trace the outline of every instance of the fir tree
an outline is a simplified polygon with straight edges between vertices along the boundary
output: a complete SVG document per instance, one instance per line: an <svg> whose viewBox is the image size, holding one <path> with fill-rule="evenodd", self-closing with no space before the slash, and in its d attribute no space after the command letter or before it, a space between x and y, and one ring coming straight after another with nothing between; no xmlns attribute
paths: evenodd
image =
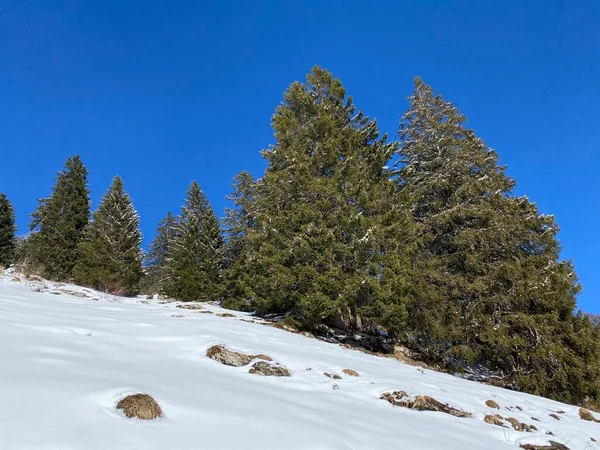
<svg viewBox="0 0 600 450"><path fill-rule="evenodd" d="M293 83L284 95L284 103L277 108L272 124L277 142L271 149L262 153L269 163L265 174L258 184L253 218L256 222L246 235L248 284L252 292L254 305L260 313L272 312L287 313L308 326L326 322L350 329L369 330L381 325L394 332L400 329L405 317L404 305L410 295L407 238L410 234L410 223L398 205L394 184L390 182L391 172L385 168L397 147L379 135L377 123L356 110L340 81L323 69L316 67L308 74L306 83Z"/></svg>
<svg viewBox="0 0 600 450"><path fill-rule="evenodd" d="M42 275L48 278L56 280L70 280L78 255L78 247L83 237L84 230L89 221L90 199L87 178L88 173L79 156L74 156L66 161L64 168L57 174L51 197L39 200L39 206L33 214L30 229L33 233L28 240L27 245L28 258L33 265L42 268Z"/></svg>
<svg viewBox="0 0 600 450"><path fill-rule="evenodd" d="M138 294L142 271L141 262L142 256L140 248L142 237L139 228L139 217L128 194L124 191L122 179L117 176L104 196L88 228L84 239L79 247L80 257L74 270L74 276L77 282L98 289L115 294L131 296Z"/></svg>
<svg viewBox="0 0 600 450"><path fill-rule="evenodd" d="M411 303L409 308L410 324L416 342L424 343L437 359L462 363L477 362L502 370L507 384L522 390L567 401L580 401L587 396L597 398L598 343L585 354L576 344L575 334L589 335L591 328L574 315L579 286L571 263L559 260L560 247L556 238L558 230L553 217L540 214L528 198L511 196L514 181L506 176L504 167L498 165L497 154L464 125L465 119L455 106L434 93L432 89L417 78L409 110L402 119L400 128L401 144L399 155L402 166L399 180L400 186L409 199L413 215L419 223L423 245L415 263L422 280L434 288L433 293L420 301Z"/></svg>
<svg viewBox="0 0 600 450"><path fill-rule="evenodd" d="M223 264L223 242L219 222L206 196L195 180L189 187L184 205L174 227L174 236L167 253L168 259L166 272L168 276L164 290L166 295L181 301L207 301L219 299L221 295L221 272Z"/></svg>
<svg viewBox="0 0 600 450"><path fill-rule="evenodd" d="M163 289L167 275L166 269L167 265L167 257L171 243L175 235L176 218L170 211L165 218L159 223L156 236L151 244L148 252L145 256L145 265L146 275L143 281L144 291L150 294L161 292Z"/></svg>
<svg viewBox="0 0 600 450"><path fill-rule="evenodd" d="M0 193L0 266L9 267L15 260L16 241L15 236L16 229L15 222L15 214L11 202L9 201L4 193Z"/></svg>

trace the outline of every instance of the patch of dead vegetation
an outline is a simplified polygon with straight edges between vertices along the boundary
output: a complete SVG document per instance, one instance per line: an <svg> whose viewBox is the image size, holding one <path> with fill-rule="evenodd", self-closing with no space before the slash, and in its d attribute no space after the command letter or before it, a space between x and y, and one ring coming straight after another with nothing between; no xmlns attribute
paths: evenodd
<svg viewBox="0 0 600 450"><path fill-rule="evenodd" d="M148 394L133 394L125 397L118 402L116 408L123 411L128 418L138 418L144 420L151 420L162 417L163 413L161 408L157 402Z"/></svg>
<svg viewBox="0 0 600 450"><path fill-rule="evenodd" d="M329 378L338 380L342 378L340 375L332 373L329 373L325 372L324 375Z"/></svg>
<svg viewBox="0 0 600 450"><path fill-rule="evenodd" d="M349 376L358 377L360 376L359 373L354 370L346 368L341 371L345 374Z"/></svg>
<svg viewBox="0 0 600 450"><path fill-rule="evenodd" d="M183 318L186 316L182 314L174 314L170 316L173 318Z"/></svg>
<svg viewBox="0 0 600 450"><path fill-rule="evenodd" d="M64 294L69 295L80 298L90 298L90 296L84 292L70 290L68 289L60 288L62 289L58 289L58 291Z"/></svg>
<svg viewBox="0 0 600 450"><path fill-rule="evenodd" d="M580 408L579 411L579 415L582 420L600 423L600 420L596 419L592 413L588 410L584 408Z"/></svg>
<svg viewBox="0 0 600 450"><path fill-rule="evenodd" d="M234 314L228 313L217 313L216 316L221 317L231 318L236 317Z"/></svg>
<svg viewBox="0 0 600 450"><path fill-rule="evenodd" d="M507 420L505 421L509 422L514 429L519 432L530 432L537 431L537 428L533 425L527 424L523 422L521 422L515 418L514 417L510 417L505 419Z"/></svg>
<svg viewBox="0 0 600 450"><path fill-rule="evenodd" d="M263 361L259 361L252 365L249 371L250 374L256 374L264 376L290 377L291 375L288 369L277 364L270 364Z"/></svg>
<svg viewBox="0 0 600 450"><path fill-rule="evenodd" d="M559 416L557 414L553 413L552 413L548 415L558 421L560 421L561 420Z"/></svg>
<svg viewBox="0 0 600 450"><path fill-rule="evenodd" d="M487 400L485 403L488 407L496 409L500 409L500 407L498 404L498 403L493 400Z"/></svg>
<svg viewBox="0 0 600 450"><path fill-rule="evenodd" d="M447 404L444 404L433 398L428 396L417 396L412 398L404 391L396 391L394 392L382 394L381 399L385 400L393 405L407 408L419 411L432 411L445 413L456 417L465 418L472 417L472 414L453 407Z"/></svg>
<svg viewBox="0 0 600 450"><path fill-rule="evenodd" d="M190 310L202 310L206 309L201 305L196 303L189 303L187 304L181 304L176 306L176 308Z"/></svg>
<svg viewBox="0 0 600 450"><path fill-rule="evenodd" d="M211 311L209 310L198 310L194 312L197 312L195 313L208 314L215 314Z"/></svg>
<svg viewBox="0 0 600 450"><path fill-rule="evenodd" d="M494 414L496 415L487 415L484 417L484 421L489 424L490 424L506 428L503 421L503 417L498 414Z"/></svg>
<svg viewBox="0 0 600 450"><path fill-rule="evenodd" d="M256 354L258 355L254 355L254 359L258 359L271 362L273 359L267 355L263 354Z"/></svg>
<svg viewBox="0 0 600 450"><path fill-rule="evenodd" d="M520 444L520 448L527 450L571 450L567 446L561 443L553 441L549 441L549 445L524 444Z"/></svg>

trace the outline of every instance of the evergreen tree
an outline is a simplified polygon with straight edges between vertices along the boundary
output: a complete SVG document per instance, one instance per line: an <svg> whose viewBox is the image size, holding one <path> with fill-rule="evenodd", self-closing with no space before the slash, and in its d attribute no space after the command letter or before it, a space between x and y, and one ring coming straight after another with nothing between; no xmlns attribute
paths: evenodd
<svg viewBox="0 0 600 450"><path fill-rule="evenodd" d="M140 248L142 237L139 228L139 217L128 194L124 191L122 178L116 176L96 211L79 248L80 257L74 270L74 276L77 282L101 290L115 294L131 296L138 294L142 271L141 262L142 256Z"/></svg>
<svg viewBox="0 0 600 450"><path fill-rule="evenodd" d="M0 193L0 266L9 267L15 260L15 251L16 247L15 234L16 230L15 221L15 214L11 202L9 201L4 193Z"/></svg>
<svg viewBox="0 0 600 450"><path fill-rule="evenodd" d="M90 199L87 178L88 173L79 156L74 156L66 161L64 168L57 174L51 197L39 200L39 206L33 214L30 229L33 233L27 241L27 250L29 259L32 264L42 269L42 275L48 278L56 280L69 280L72 276L73 269L77 261L78 247L83 237L84 230L89 221Z"/></svg>
<svg viewBox="0 0 600 450"><path fill-rule="evenodd" d="M144 291L150 294L162 292L167 276L167 257L171 243L175 235L176 218L170 211L165 218L159 223L156 236L150 246L149 251L146 255L145 262L146 275L143 282L144 286Z"/></svg>
<svg viewBox="0 0 600 450"><path fill-rule="evenodd" d="M222 306L228 308L246 310L253 308L250 303L251 292L248 288L246 257L247 252L246 237L248 230L254 227L253 209L256 195L256 183L252 175L245 171L243 171L235 177L233 184L233 193L227 199L234 202L234 208L227 208L224 221L226 241L225 252L225 269L223 273L223 297Z"/></svg>
<svg viewBox="0 0 600 450"><path fill-rule="evenodd" d="M379 325L398 332L405 318L404 304L411 295L407 245L411 225L396 199L395 185L389 180L393 174L385 167L396 149L396 145L379 136L377 123L356 110L340 81L323 69L316 67L308 74L306 83L294 82L284 94L284 103L277 108L272 123L277 143L263 154L269 163L266 172L258 184L253 219L257 223L248 230L246 238L248 249L247 262L248 282L254 305L260 313L272 312L287 313L308 326L326 322L350 329L372 330Z"/></svg>
<svg viewBox="0 0 600 450"><path fill-rule="evenodd" d="M195 180L189 187L184 205L174 227L174 236L167 253L168 259L166 272L168 276L164 290L166 295L181 301L207 301L220 299L221 293L221 273L224 255L223 242L219 222L205 194Z"/></svg>
<svg viewBox="0 0 600 450"><path fill-rule="evenodd" d="M401 147L399 153L401 166L400 186L409 199L413 215L419 223L423 245L415 264L422 279L435 289L431 296L409 305L410 325L416 342L424 343L436 358L456 363L477 362L502 370L507 384L522 390L567 401L580 401L587 396L597 398L598 342L585 353L576 342L593 329L574 315L579 286L571 263L559 260L560 247L556 238L558 228L552 216L541 215L528 198L511 196L514 181L506 176L504 167L498 165L497 154L464 125L465 119L455 106L434 93L432 89L417 78L409 112L404 115L400 125Z"/></svg>

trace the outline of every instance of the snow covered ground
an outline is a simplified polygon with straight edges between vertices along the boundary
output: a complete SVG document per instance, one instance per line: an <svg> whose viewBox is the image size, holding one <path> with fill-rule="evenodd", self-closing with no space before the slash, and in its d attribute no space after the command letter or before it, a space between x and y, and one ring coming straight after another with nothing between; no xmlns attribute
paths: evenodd
<svg viewBox="0 0 600 450"><path fill-rule="evenodd" d="M264 325L243 321L252 318L237 312L233 318L216 315L225 311L210 305L204 307L214 314L175 308L178 304L119 298L67 285L30 281L0 274L0 450L101 450L296 449L309 450L424 449L513 449L527 443L546 444L551 440L562 442L571 449L600 448L591 438L600 439L600 423L581 421L576 407L455 378L451 376L413 367L392 359L372 356ZM254 354L265 353L292 372L289 378L266 377L248 373L249 367L228 367L204 356L208 347L221 343L231 349ZM473 418L459 418L438 412L421 412L394 406L379 398L383 393L402 389L410 395L427 395L473 414ZM124 395L141 392L149 394L159 402L165 417L149 422L128 418L114 407ZM538 431L528 433L484 423L484 416L497 413L537 427ZM355 378L341 373L346 367L361 374ZM499 403L500 411L485 406L486 399ZM324 376L324 372L340 374L342 379L336 380ZM549 415L562 410L559 421Z"/></svg>

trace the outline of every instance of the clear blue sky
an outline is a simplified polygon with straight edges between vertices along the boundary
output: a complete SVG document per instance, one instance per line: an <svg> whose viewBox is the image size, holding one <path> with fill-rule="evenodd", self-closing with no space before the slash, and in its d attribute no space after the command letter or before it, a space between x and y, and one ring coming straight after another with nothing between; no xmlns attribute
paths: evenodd
<svg viewBox="0 0 600 450"><path fill-rule="evenodd" d="M169 210L177 213L188 185L194 178L203 186L219 215L224 211L232 177L244 168L260 176L265 165L258 152L273 142L269 119L291 81L302 79L314 64L324 66L340 77L361 110L378 119L382 129L394 137L412 87L412 77L417 74L461 108L473 129L492 146L517 182L517 194L527 194L544 213L556 214L565 258L573 258L584 288L579 305L586 310L600 313L600 239L600 2L596 0L508 1L359 1L343 0L285 1L165 1L0 0L0 187L15 204L20 232L24 233L37 198L49 195L53 177L68 156L79 153L89 169L94 207L115 174L121 174L141 216L146 243L153 238L156 224Z"/></svg>

